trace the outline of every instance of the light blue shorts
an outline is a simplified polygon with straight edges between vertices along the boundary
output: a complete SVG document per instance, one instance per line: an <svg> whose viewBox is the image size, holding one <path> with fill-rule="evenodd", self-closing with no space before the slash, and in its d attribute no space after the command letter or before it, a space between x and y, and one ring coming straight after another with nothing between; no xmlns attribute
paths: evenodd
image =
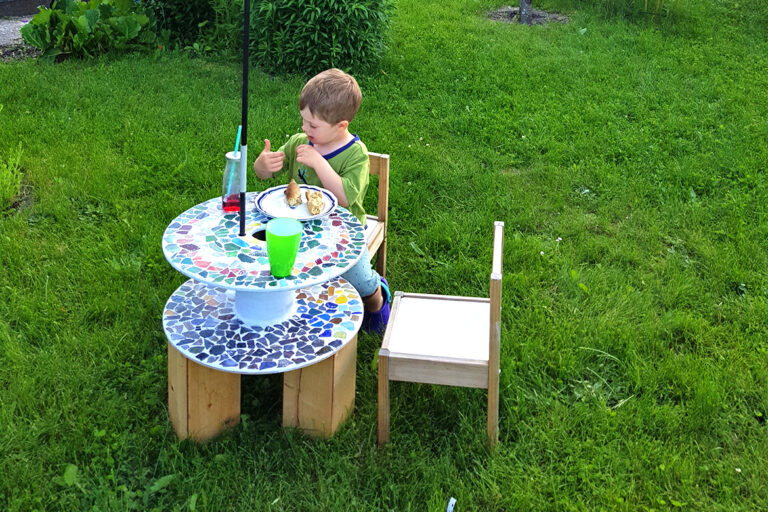
<svg viewBox="0 0 768 512"><path fill-rule="evenodd" d="M367 247L365 247L361 256L357 263L341 276L350 282L357 291L363 298L374 294L380 285L380 277L371 264Z"/></svg>

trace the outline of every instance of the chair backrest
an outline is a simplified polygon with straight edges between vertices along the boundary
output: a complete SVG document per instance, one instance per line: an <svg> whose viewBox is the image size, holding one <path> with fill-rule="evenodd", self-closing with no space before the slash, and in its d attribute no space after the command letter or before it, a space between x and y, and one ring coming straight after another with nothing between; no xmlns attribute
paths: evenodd
<svg viewBox="0 0 768 512"><path fill-rule="evenodd" d="M389 169L390 163L390 156L387 154L383 154L368 152L369 160L370 174L378 176L378 201L377 205L378 211L377 217L380 222L386 222L388 214Z"/></svg>

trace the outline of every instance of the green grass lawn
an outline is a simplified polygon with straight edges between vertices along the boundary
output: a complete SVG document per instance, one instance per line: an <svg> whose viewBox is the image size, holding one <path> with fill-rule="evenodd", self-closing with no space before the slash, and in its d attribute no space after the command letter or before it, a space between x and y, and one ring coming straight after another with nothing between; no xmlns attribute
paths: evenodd
<svg viewBox="0 0 768 512"><path fill-rule="evenodd" d="M356 405L353 416L331 440L315 440L281 428L280 376L243 378L242 425L205 446L176 441L166 410L166 346L161 324L162 305L185 278L165 263L160 237L171 219L193 205L219 194L225 151L231 151L240 113L240 64L169 54L44 65L29 61L0 64L0 161L22 144L23 194L21 209L0 212L0 510L442 511L452 495L459 500L455 512L533 510L768 510L768 250L768 10L763 1L667 0L673 12L661 22L610 20L574 0L568 5L534 1L534 8L563 6L570 23L526 28L488 21L483 14L501 5L485 0L399 0L390 49L378 75L359 79L365 100L353 127L371 150L392 156L388 275L394 289L431 293L478 295L487 294L493 220L505 220L500 443L495 453L486 449L484 391L397 383L392 386L392 443L376 449L376 336L360 335ZM252 160L266 137L276 143L300 128L297 99L303 80L273 80L254 71L251 77L249 140ZM250 175L250 191L270 186Z"/></svg>

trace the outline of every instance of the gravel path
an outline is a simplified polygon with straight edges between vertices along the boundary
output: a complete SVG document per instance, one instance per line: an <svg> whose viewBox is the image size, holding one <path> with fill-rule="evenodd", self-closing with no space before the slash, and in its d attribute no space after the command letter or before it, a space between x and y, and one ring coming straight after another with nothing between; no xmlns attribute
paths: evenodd
<svg viewBox="0 0 768 512"><path fill-rule="evenodd" d="M15 46L23 43L20 33L20 30L23 25L31 19L31 15L30 17L18 17L0 18L0 47Z"/></svg>

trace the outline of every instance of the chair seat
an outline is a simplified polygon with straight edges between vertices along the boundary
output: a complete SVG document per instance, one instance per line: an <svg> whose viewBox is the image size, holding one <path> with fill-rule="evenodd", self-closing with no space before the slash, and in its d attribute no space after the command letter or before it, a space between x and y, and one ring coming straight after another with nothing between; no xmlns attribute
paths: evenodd
<svg viewBox="0 0 768 512"><path fill-rule="evenodd" d="M386 223L379 221L377 217L368 215L366 217L366 224L364 230L366 239L366 243L371 259L383 242L386 227Z"/></svg>
<svg viewBox="0 0 768 512"><path fill-rule="evenodd" d="M390 379L436 384L459 385L482 388L487 386L487 371L489 354L488 337L490 330L490 300L486 298L460 297L403 293L398 292L399 302L394 309L389 321L388 355L390 363Z"/></svg>
<svg viewBox="0 0 768 512"><path fill-rule="evenodd" d="M380 228L380 223L377 217L370 215L366 215L366 224L364 230L367 242L370 242L376 235Z"/></svg>

